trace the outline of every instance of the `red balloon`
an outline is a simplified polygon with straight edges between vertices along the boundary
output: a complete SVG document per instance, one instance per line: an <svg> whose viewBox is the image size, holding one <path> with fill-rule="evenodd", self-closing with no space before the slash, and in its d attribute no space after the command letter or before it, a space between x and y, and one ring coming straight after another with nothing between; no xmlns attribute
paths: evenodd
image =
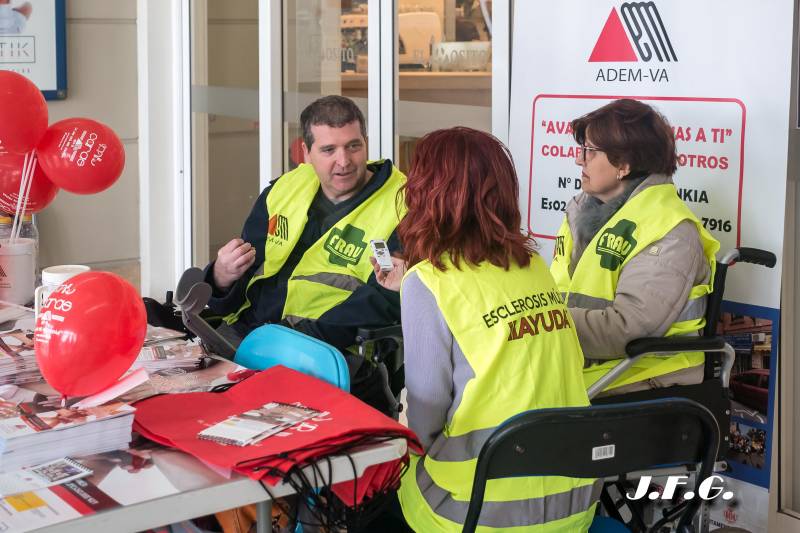
<svg viewBox="0 0 800 533"><path fill-rule="evenodd" d="M135 288L121 277L112 273L92 271L76 275L57 288L45 302L36 323L34 338L36 358L45 380L55 389L66 396L87 396L102 391L116 382L133 364L143 344L147 325L144 305Z"/></svg>
<svg viewBox="0 0 800 533"><path fill-rule="evenodd" d="M11 214L15 213L17 205L23 165L25 156L17 154L0 155L0 211ZM59 190L47 177L41 167L37 165L34 172L26 205L22 207L26 213L37 213L50 204Z"/></svg>
<svg viewBox="0 0 800 533"><path fill-rule="evenodd" d="M52 124L47 130L37 148L39 162L45 173L55 185L68 191L79 194L90 194L99 192L108 188L119 178L124 168L125 154L123 146L117 135L106 125L87 118L70 118Z"/></svg>
<svg viewBox="0 0 800 533"><path fill-rule="evenodd" d="M302 145L303 141L301 137L296 137L290 145L290 150L289 150L291 162L295 165L299 165L304 162L304 155Z"/></svg>
<svg viewBox="0 0 800 533"><path fill-rule="evenodd" d="M34 83L24 76L14 72L0 69L0 152L17 153L26 153L34 148L40 140L47 129L48 115L47 105L41 92Z"/></svg>

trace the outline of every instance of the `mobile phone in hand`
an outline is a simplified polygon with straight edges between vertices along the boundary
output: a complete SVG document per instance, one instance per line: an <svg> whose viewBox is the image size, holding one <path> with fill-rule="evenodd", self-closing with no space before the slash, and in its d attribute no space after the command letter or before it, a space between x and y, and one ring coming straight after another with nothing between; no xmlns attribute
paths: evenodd
<svg viewBox="0 0 800 533"><path fill-rule="evenodd" d="M387 246L384 240L377 239L369 241L374 256L382 272L388 272L393 270L393 263Z"/></svg>

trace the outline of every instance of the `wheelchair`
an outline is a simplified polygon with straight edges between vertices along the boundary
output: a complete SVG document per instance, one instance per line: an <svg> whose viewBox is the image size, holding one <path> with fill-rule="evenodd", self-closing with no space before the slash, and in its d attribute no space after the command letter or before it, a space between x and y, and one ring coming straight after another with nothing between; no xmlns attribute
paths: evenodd
<svg viewBox="0 0 800 533"><path fill-rule="evenodd" d="M301 361L303 353L316 360L317 369L339 365L339 370L326 371L318 376L339 386L347 382L347 387L353 394L394 419L398 419L402 408L399 398L404 385L404 373L401 325L378 328L361 328L357 330L355 350L362 359L355 374L345 379L340 375L347 372L345 357L332 346L301 333L274 324L262 326L246 337L238 348L215 330L222 322L206 308L213 290L205 280L205 273L200 268L193 267L186 270L177 284L174 294L169 290L164 304L148 297L144 299L149 324L182 331L199 338L210 353L246 367L260 370L276 364L283 364L314 375L314 366L308 358ZM280 346L281 354L271 353L263 345ZM293 360L303 364L302 368L288 363ZM337 382L325 378L329 375L336 376L338 371Z"/></svg>
<svg viewBox="0 0 800 533"><path fill-rule="evenodd" d="M728 268L735 263L748 263L773 268L777 260L773 253L753 248L739 247L728 252L717 262L712 294L707 298L706 324L701 335L696 337L676 337L642 338L631 341L626 347L627 358L589 388L587 392L593 406L613 405L672 398L685 398L694 401L708 409L713 416L720 436L714 471L725 471L727 467L725 460L730 445L729 438L731 407L729 388L730 373L735 359L735 350L716 332L720 314ZM602 391L639 359L645 355L658 354L669 355L673 352L705 351L704 381L695 385L679 385L597 398L597 394ZM646 531L643 507L621 497L615 500L611 495L610 488L622 495L630 488L626 482L626 476L619 476L618 480L607 485L601 496L601 503L609 516L623 522L633 531ZM692 473L695 469L693 465L687 467L666 469L655 474ZM627 507L630 518L624 519L620 511L622 507ZM630 474L627 478L636 477Z"/></svg>

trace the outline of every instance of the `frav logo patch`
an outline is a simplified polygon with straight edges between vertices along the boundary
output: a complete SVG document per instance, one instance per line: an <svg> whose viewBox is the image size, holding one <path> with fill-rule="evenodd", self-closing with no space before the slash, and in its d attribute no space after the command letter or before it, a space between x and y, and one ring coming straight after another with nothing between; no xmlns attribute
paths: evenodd
<svg viewBox="0 0 800 533"><path fill-rule="evenodd" d="M637 241L632 237L637 225L631 221L624 219L617 222L614 227L606 230L602 233L597 242L596 248L596 252L600 257L600 266L605 269L613 271L618 269L636 245Z"/></svg>
<svg viewBox="0 0 800 533"><path fill-rule="evenodd" d="M282 215L276 214L271 217L268 222L268 235L276 237L285 241L288 237L288 218Z"/></svg>
<svg viewBox="0 0 800 533"><path fill-rule="evenodd" d="M325 250L329 252L329 262L340 266L355 265L359 262L366 247L366 242L364 242L365 231L361 229L348 224L343 229L333 228L324 246Z"/></svg>

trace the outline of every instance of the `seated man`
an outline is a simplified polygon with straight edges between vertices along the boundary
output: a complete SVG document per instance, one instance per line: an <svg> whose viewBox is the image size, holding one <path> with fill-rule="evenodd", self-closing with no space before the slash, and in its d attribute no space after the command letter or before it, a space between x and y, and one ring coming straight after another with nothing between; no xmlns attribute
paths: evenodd
<svg viewBox="0 0 800 533"><path fill-rule="evenodd" d="M260 194L246 221L240 238L233 239L220 249L216 259L206 269L206 279L214 289L209 307L225 317L220 332L236 346L252 330L266 323L280 323L327 342L343 351L354 345L357 327L380 327L397 323L400 317L399 298L396 292L384 289L376 281L370 261L369 240L384 239L391 251L399 247L395 229L399 221L397 197L406 177L387 160L367 163L365 117L352 101L342 96L328 96L311 103L300 116L305 163L277 179ZM361 361L351 357L349 361L352 373Z"/></svg>

